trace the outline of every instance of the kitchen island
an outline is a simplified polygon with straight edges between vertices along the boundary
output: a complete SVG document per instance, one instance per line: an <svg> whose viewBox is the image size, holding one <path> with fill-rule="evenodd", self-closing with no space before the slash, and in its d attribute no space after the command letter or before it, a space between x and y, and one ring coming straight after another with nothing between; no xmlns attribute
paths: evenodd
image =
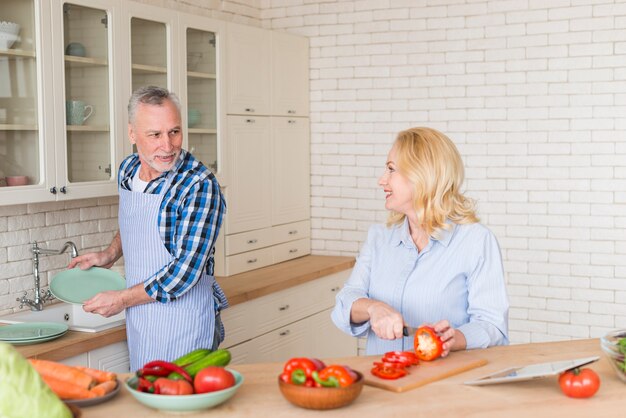
<svg viewBox="0 0 626 418"><path fill-rule="evenodd" d="M234 397L218 407L184 415L203 417L288 417L318 416L331 417L499 417L594 417L622 417L626 408L626 385L619 380L608 361L601 353L599 339L590 339L561 342L539 343L507 346L471 351L472 355L489 360L485 366L437 381L404 393L395 393L365 385L360 396L353 404L340 409L324 411L310 411L293 406L283 398L278 388L277 377L282 369L283 363L250 364L233 366L244 376L244 383ZM601 387L594 397L587 399L571 399L562 394L555 376L523 382L485 386L466 386L463 382L513 366L591 356L601 356L599 361L588 366L600 375ZM140 417L169 417L173 414L153 410L137 402L123 387L119 394L107 403L83 408L83 418ZM349 365L355 358L327 359L327 363L336 362Z"/></svg>

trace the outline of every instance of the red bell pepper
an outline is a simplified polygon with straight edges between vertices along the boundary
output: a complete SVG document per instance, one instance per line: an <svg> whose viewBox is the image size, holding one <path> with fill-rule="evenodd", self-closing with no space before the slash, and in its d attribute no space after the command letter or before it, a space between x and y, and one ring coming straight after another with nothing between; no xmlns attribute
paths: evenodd
<svg viewBox="0 0 626 418"><path fill-rule="evenodd" d="M419 364L419 359L414 352L406 351L393 351L385 353L382 359L383 362L392 363L397 363L407 367Z"/></svg>
<svg viewBox="0 0 626 418"><path fill-rule="evenodd" d="M339 365L331 365L319 371L316 371L312 373L313 378L317 384L323 387L345 387L351 385L355 379L348 369Z"/></svg>
<svg viewBox="0 0 626 418"><path fill-rule="evenodd" d="M426 326L421 326L416 332L414 340L414 345L415 353L420 360L429 361L433 360L441 356L443 349L443 343L440 337L432 327Z"/></svg>
<svg viewBox="0 0 626 418"><path fill-rule="evenodd" d="M403 367L396 364L390 363L394 366L387 366L389 363L374 363L374 367L370 370L373 375L383 379L390 380L394 380L405 376L408 374L407 370Z"/></svg>
<svg viewBox="0 0 626 418"><path fill-rule="evenodd" d="M154 393L164 395L184 395L193 394L193 387L189 381L185 380L173 380L166 378L162 377L157 379L154 383Z"/></svg>
<svg viewBox="0 0 626 418"><path fill-rule="evenodd" d="M280 376L280 379L287 383L298 385L313 386L314 382L313 381L312 373L317 370L320 362L322 366L323 364L321 361L315 362L311 359L307 358L292 358L285 363L283 372Z"/></svg>

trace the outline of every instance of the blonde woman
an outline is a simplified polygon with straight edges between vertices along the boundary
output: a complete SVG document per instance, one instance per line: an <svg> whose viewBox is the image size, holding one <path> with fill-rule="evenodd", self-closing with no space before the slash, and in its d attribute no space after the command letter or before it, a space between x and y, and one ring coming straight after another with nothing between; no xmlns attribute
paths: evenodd
<svg viewBox="0 0 626 418"><path fill-rule="evenodd" d="M442 133L430 128L413 128L399 133L388 155L385 171L378 182L385 192L385 206L390 212L387 224L371 226L350 278L337 296L332 318L337 327L352 336L368 336L366 354L380 354L390 351L413 349L413 336L403 336L403 326L432 325L443 341L443 357L451 351L508 344L508 298L506 293L500 249L494 234L478 222L472 202L460 192L464 174L461 157L453 142Z"/></svg>

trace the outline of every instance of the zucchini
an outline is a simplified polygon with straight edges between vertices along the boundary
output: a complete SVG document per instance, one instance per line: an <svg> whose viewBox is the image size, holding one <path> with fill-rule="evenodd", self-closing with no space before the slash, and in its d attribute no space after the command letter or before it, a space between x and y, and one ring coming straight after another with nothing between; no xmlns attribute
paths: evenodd
<svg viewBox="0 0 626 418"><path fill-rule="evenodd" d="M211 353L211 350L204 348L199 348L188 353L172 361L172 363L182 367L189 365L203 358L207 355Z"/></svg>
<svg viewBox="0 0 626 418"><path fill-rule="evenodd" d="M184 367L184 368L190 375L193 379L199 371L209 366L214 366L223 367L229 364L231 359L231 353L226 349L218 349L208 354L199 360ZM174 372L167 376L170 379L178 380L184 378L176 372Z"/></svg>

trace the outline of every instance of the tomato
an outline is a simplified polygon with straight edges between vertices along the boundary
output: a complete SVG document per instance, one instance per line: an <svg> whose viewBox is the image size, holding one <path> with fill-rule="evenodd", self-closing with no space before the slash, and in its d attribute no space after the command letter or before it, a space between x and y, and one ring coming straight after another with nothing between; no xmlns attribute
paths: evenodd
<svg viewBox="0 0 626 418"><path fill-rule="evenodd" d="M564 394L570 397L577 398L587 398L593 396L598 391L600 384L600 379L597 373L588 368L581 369L577 368L572 370L569 370L560 375L559 380L559 384Z"/></svg>
<svg viewBox="0 0 626 418"><path fill-rule="evenodd" d="M232 373L222 367L214 366L208 366L197 373L194 379L194 387L195 393L203 393L221 390L231 387L235 385L235 379Z"/></svg>
<svg viewBox="0 0 626 418"><path fill-rule="evenodd" d="M433 360L441 356L443 349L443 343L440 337L432 327L426 326L421 326L416 332L414 340L414 345L415 353L420 360L429 361Z"/></svg>

